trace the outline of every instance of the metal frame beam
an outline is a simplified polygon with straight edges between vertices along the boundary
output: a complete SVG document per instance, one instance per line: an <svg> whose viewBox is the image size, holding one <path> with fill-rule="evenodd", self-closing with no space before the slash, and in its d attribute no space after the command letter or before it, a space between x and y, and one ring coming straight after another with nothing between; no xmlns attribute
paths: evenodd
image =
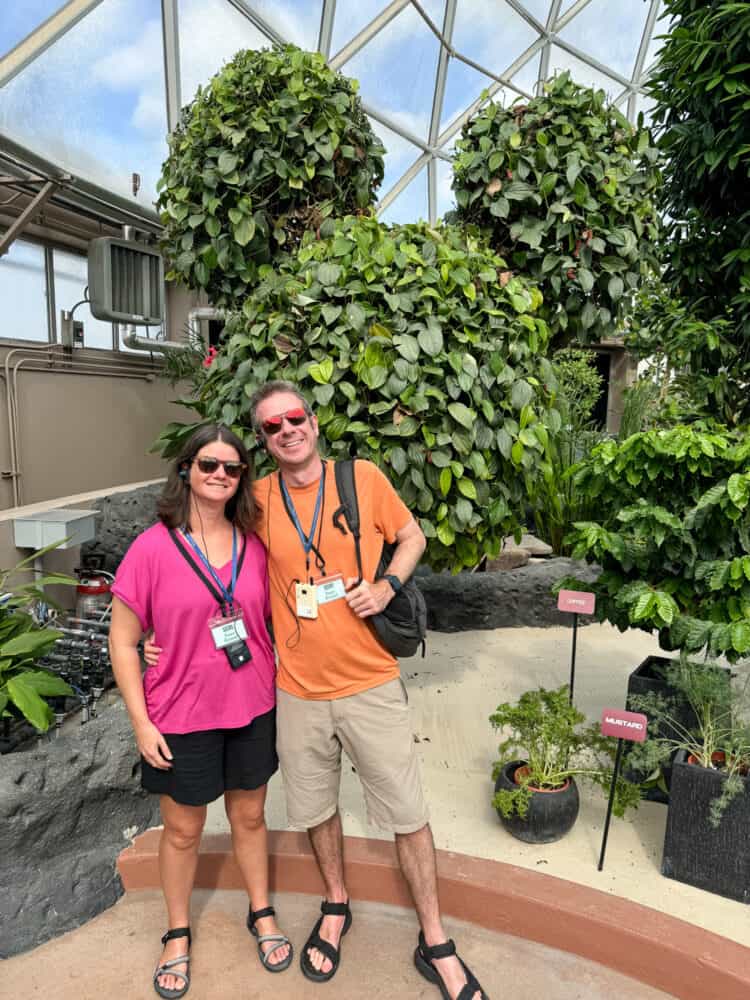
<svg viewBox="0 0 750 1000"><path fill-rule="evenodd" d="M556 33L563 29L575 16L591 3L591 0L578 0L560 17L555 19L553 31ZM558 2L557 7L559 13L560 4Z"/></svg>
<svg viewBox="0 0 750 1000"><path fill-rule="evenodd" d="M658 16L659 6L659 0L651 0L651 2L633 71L632 78L633 89L630 93L628 101L628 116L631 121L635 121L636 113L636 100L637 96L635 88L640 88L642 81L645 60L649 45L653 36L654 27Z"/></svg>
<svg viewBox="0 0 750 1000"><path fill-rule="evenodd" d="M329 61L331 68L335 70L339 69L357 53L368 42L392 21L406 6L410 4L411 0L392 0L388 7L374 18Z"/></svg>
<svg viewBox="0 0 750 1000"><path fill-rule="evenodd" d="M5 85L23 70L49 47L57 41L84 17L100 4L103 0L70 0L67 4L42 23L0 60L0 87Z"/></svg>
<svg viewBox="0 0 750 1000"><path fill-rule="evenodd" d="M449 62L449 46L452 42L453 31L455 22L457 0L447 0L442 31L441 47L437 69L429 133L429 142L432 147L436 146L442 114ZM430 223L434 223L437 218L437 167L436 158L432 157L428 164L428 215Z"/></svg>
<svg viewBox="0 0 750 1000"><path fill-rule="evenodd" d="M376 208L376 213L379 215L389 207L390 205L417 175L431 159L431 153L423 153L404 173L379 203Z"/></svg>
<svg viewBox="0 0 750 1000"><path fill-rule="evenodd" d="M172 131L178 122L182 102L181 91L180 57L178 0L161 0L164 67L164 75L166 92L167 118L168 131Z"/></svg>
<svg viewBox="0 0 750 1000"><path fill-rule="evenodd" d="M549 74L549 65L551 49L551 44L550 39L557 21L562 3L562 0L552 0L544 33L545 37L545 44L541 55L539 72L536 91L538 96L543 95L543 88Z"/></svg>
<svg viewBox="0 0 750 1000"><path fill-rule="evenodd" d="M48 180L6 231L0 238L0 258L6 253L17 236L22 233L26 225L52 196L58 186L55 181Z"/></svg>
<svg viewBox="0 0 750 1000"><path fill-rule="evenodd" d="M321 14L321 19L317 50L323 55L326 60L329 59L336 6L336 0L323 0L323 4Z"/></svg>
<svg viewBox="0 0 750 1000"><path fill-rule="evenodd" d="M245 0L227 0L241 14L246 18L261 32L277 45L283 45L286 41L281 35L246 3Z"/></svg>

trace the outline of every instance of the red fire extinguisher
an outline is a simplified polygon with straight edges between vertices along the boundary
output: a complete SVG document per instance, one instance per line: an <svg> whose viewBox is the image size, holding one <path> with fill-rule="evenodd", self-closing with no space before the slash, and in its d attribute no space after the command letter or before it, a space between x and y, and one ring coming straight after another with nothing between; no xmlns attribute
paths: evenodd
<svg viewBox="0 0 750 1000"><path fill-rule="evenodd" d="M111 583L113 579L112 575L102 570L91 570L85 568L76 570L79 580L76 590L77 595L76 608L76 617L84 619L101 619L109 607L111 600Z"/></svg>

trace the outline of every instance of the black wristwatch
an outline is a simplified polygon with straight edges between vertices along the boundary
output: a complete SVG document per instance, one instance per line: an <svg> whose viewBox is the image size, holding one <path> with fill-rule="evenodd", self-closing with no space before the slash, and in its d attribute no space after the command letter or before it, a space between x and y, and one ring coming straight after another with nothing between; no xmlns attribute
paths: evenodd
<svg viewBox="0 0 750 1000"><path fill-rule="evenodd" d="M393 574L386 574L382 577L391 585L395 595L402 589L402 584L398 577Z"/></svg>

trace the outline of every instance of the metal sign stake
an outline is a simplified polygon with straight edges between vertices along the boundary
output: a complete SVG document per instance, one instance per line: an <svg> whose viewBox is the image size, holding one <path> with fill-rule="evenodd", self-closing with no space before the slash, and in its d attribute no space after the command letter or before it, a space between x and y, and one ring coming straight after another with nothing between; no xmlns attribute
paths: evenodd
<svg viewBox="0 0 750 1000"><path fill-rule="evenodd" d="M577 644L577 635L579 614L593 614L595 609L595 597L594 593L564 590L560 590L558 594L558 611L573 614L572 648L569 685L569 703L573 704L573 699L575 679L575 668Z"/></svg>
<svg viewBox="0 0 750 1000"><path fill-rule="evenodd" d="M605 708L602 713L601 724L601 731L604 736L616 737L618 742L610 788L607 810L599 859L597 870L601 872L603 868L616 787L621 765L623 747L626 740L633 742L642 742L646 739L647 729L647 719L645 715L616 709L609 709Z"/></svg>

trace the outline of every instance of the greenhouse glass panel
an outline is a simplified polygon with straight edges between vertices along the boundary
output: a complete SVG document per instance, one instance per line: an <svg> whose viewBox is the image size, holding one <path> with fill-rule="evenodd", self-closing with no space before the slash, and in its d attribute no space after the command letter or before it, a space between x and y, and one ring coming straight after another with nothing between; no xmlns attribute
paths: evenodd
<svg viewBox="0 0 750 1000"><path fill-rule="evenodd" d="M559 32L559 37L566 40L580 50L592 56L628 79L632 76L650 5L643 3L612 3L608 0L592 0L589 4L574 16Z"/></svg>
<svg viewBox="0 0 750 1000"><path fill-rule="evenodd" d="M481 0L458 0L453 38L453 45L457 51L475 61L483 68L497 75L504 75L515 59L539 38L539 33L511 7L500 0L491 4Z"/></svg>
<svg viewBox="0 0 750 1000"><path fill-rule="evenodd" d="M43 247L17 240L12 243L8 252L0 258L0 300L4 304L0 332L0 339L17 339L48 342L47 292L45 274L45 255Z"/></svg>
<svg viewBox="0 0 750 1000"><path fill-rule="evenodd" d="M560 71L568 70L573 80L581 86L603 89L609 101L619 96L623 88L622 83L592 67L567 51L556 45L551 45L549 68L549 77Z"/></svg>
<svg viewBox="0 0 750 1000"><path fill-rule="evenodd" d="M321 0L248 0L248 5L272 28L285 40L293 43L304 49L313 50L317 49L322 7Z"/></svg>
<svg viewBox="0 0 750 1000"><path fill-rule="evenodd" d="M494 85L493 79L453 57L449 60L440 126L442 132L476 100L480 97L483 91ZM494 98L499 99L499 95Z"/></svg>
<svg viewBox="0 0 750 1000"><path fill-rule="evenodd" d="M360 93L364 102L379 110L421 139L426 140L428 136L439 51L438 39L413 7L408 6L341 68L344 75L356 78L360 85Z"/></svg>
<svg viewBox="0 0 750 1000"><path fill-rule="evenodd" d="M215 73L241 49L271 48L271 41L242 14L226 0L179 0L180 64L183 105L191 102L199 85L205 85Z"/></svg>
<svg viewBox="0 0 750 1000"><path fill-rule="evenodd" d="M389 4L383 0L358 0L358 2L343 2L339 1L336 6L331 43L331 56L335 55L347 44Z"/></svg>
<svg viewBox="0 0 750 1000"><path fill-rule="evenodd" d="M536 85L539 77L540 69L541 51L533 55L524 65L513 74L512 81L517 88L533 96L536 92ZM519 95L511 91L506 91L510 103L514 101Z"/></svg>
<svg viewBox="0 0 750 1000"><path fill-rule="evenodd" d="M372 119L371 123L374 131L380 138L386 149L384 179L376 194L377 200L382 200L411 165L421 156L423 151L397 133L382 125L379 121Z"/></svg>
<svg viewBox="0 0 750 1000"><path fill-rule="evenodd" d="M551 5L551 0L521 0L521 6L537 20L541 25L546 27L548 17Z"/></svg>
<svg viewBox="0 0 750 1000"><path fill-rule="evenodd" d="M104 0L0 90L0 131L70 171L124 196L133 197L133 173L140 176L140 188L135 200L146 206L153 202L160 165L166 153L166 109L160 0Z"/></svg>
<svg viewBox="0 0 750 1000"><path fill-rule="evenodd" d="M58 317L61 310L70 310L83 299L88 280L88 263L86 257L55 249L53 257L54 268L55 307ZM113 345L113 328L112 323L97 319L92 315L88 304L82 303L75 311L74 320L84 322L84 347L112 350ZM59 338L59 319L58 321L58 340Z"/></svg>
<svg viewBox="0 0 750 1000"><path fill-rule="evenodd" d="M16 46L59 9L65 5L66 0L26 0L22 3L17 1L6 0L0 19L0 55L4 55Z"/></svg>
<svg viewBox="0 0 750 1000"><path fill-rule="evenodd" d="M456 210L456 204L454 194L452 189L453 175L453 163L441 159L436 159L437 183L437 213L438 217L444 217L447 212Z"/></svg>
<svg viewBox="0 0 750 1000"><path fill-rule="evenodd" d="M428 219L427 170L425 166L392 203L378 217L387 224L410 223Z"/></svg>

